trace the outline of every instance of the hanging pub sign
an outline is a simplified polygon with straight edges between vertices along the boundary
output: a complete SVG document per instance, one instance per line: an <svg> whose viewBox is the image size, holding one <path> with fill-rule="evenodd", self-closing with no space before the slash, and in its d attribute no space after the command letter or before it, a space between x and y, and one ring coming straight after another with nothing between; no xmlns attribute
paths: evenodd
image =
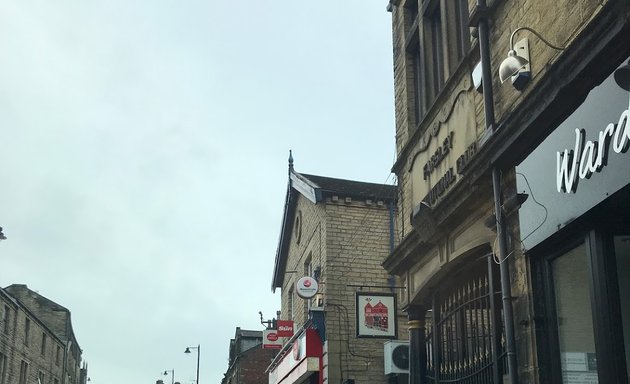
<svg viewBox="0 0 630 384"><path fill-rule="evenodd" d="M299 279L296 284L296 294L300 297L304 299L309 299L313 297L317 294L318 289L318 285L317 281L313 278L308 276L306 276Z"/></svg>
<svg viewBox="0 0 630 384"><path fill-rule="evenodd" d="M283 345L283 342L281 338L278 334L276 330L272 329L267 329L263 331L263 340L262 345L263 349L281 349Z"/></svg>
<svg viewBox="0 0 630 384"><path fill-rule="evenodd" d="M277 335L280 337L289 337L293 336L294 332L294 322L291 320L277 320Z"/></svg>
<svg viewBox="0 0 630 384"><path fill-rule="evenodd" d="M396 303L396 298L394 294L382 293L374 293L356 292L356 321L357 337L374 338L397 338Z"/></svg>

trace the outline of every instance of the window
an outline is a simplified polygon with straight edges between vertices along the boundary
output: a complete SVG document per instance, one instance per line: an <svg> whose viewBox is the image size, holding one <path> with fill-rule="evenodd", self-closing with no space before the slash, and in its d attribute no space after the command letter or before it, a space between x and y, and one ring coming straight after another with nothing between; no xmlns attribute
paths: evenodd
<svg viewBox="0 0 630 384"><path fill-rule="evenodd" d="M416 123L409 126L416 127L420 123L425 114L441 91L450 75L458 66L470 48L470 37L468 31L468 0L451 0L447 1L433 0L407 0L403 8L405 13L407 62L410 69L407 73L413 79L408 83L413 86L409 103L409 111L413 110L413 116Z"/></svg>
<svg viewBox="0 0 630 384"><path fill-rule="evenodd" d="M415 47L415 48L410 54L413 67L413 90L415 97L412 102L413 102L414 118L417 126L422 119L424 109L423 102L423 96L422 83L420 77L422 70L422 62L421 53L419 47Z"/></svg>
<svg viewBox="0 0 630 384"><path fill-rule="evenodd" d="M629 324L627 317L630 312L624 308L630 302L627 298L629 275L627 268L630 264L630 227L627 222L617 224L611 210L621 210L614 199L606 209L592 211L590 216L584 217L585 222L600 222L598 218L610 221L595 229L571 228L580 230L566 233L544 244L538 254L532 253L533 274L542 278L533 285L534 311L536 318L548 319L537 330L539 361L545 361L541 365L540 382L567 383L629 383L627 344L629 340L626 334ZM619 221L626 217L622 211Z"/></svg>
<svg viewBox="0 0 630 384"><path fill-rule="evenodd" d="M430 50L427 65L432 72L426 75L430 83L428 85L428 93L430 100L435 99L444 85L444 57L442 23L442 13L438 4L434 9L427 14L425 23L429 38L430 43L426 48Z"/></svg>
<svg viewBox="0 0 630 384"><path fill-rule="evenodd" d="M9 324L10 310L9 306L5 305L4 307L3 318L3 330L5 334L8 334L9 332Z"/></svg>
<svg viewBox="0 0 630 384"><path fill-rule="evenodd" d="M470 42L469 31L467 26L469 18L467 3L460 1L454 1L454 7L455 23L454 21L456 40L456 63L463 59L470 47ZM450 70L454 70L453 66Z"/></svg>
<svg viewBox="0 0 630 384"><path fill-rule="evenodd" d="M296 244L300 245L302 233L302 212L298 210L296 217L295 216L294 235L296 240Z"/></svg>
<svg viewBox="0 0 630 384"><path fill-rule="evenodd" d="M29 318L26 318L25 321L25 329L24 340L24 344L28 346L29 345L30 337L30 324L31 322Z"/></svg>
<svg viewBox="0 0 630 384"><path fill-rule="evenodd" d="M24 361L21 362L19 380L19 384L26 384L27 380L28 368L28 363L27 363Z"/></svg>
<svg viewBox="0 0 630 384"><path fill-rule="evenodd" d="M7 357L1 353L0 354L0 384L5 384L6 380L6 374L8 370L7 363Z"/></svg>
<svg viewBox="0 0 630 384"><path fill-rule="evenodd" d="M42 333L41 348L41 355L44 356L45 354L46 349L47 337L46 333Z"/></svg>
<svg viewBox="0 0 630 384"><path fill-rule="evenodd" d="M55 364L58 366L60 365L61 359L61 348L58 344L56 348Z"/></svg>
<svg viewBox="0 0 630 384"><path fill-rule="evenodd" d="M289 290L288 297L288 319L293 320L294 320L294 307L295 295L293 287Z"/></svg>
<svg viewBox="0 0 630 384"><path fill-rule="evenodd" d="M304 276L308 276L313 277L312 258L312 252L310 252L304 263Z"/></svg>
<svg viewBox="0 0 630 384"><path fill-rule="evenodd" d="M312 252L310 252L304 263L304 276L314 277L313 275L312 256ZM304 305L304 319L308 318L308 311L310 310L312 302L312 298L307 300L307 305Z"/></svg>

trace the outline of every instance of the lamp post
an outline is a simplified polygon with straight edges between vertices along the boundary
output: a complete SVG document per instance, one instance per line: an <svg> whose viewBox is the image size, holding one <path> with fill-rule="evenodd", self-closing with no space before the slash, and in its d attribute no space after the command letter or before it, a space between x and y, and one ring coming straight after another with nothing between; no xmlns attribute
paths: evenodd
<svg viewBox="0 0 630 384"><path fill-rule="evenodd" d="M191 353L190 349L196 349L197 351L197 367L196 384L199 384L199 371L200 353L200 345L199 345L195 347L187 347L184 353Z"/></svg>
<svg viewBox="0 0 630 384"><path fill-rule="evenodd" d="M167 376L169 373L170 371L172 378L172 384L174 384L174 369L170 370L169 372L169 370L165 370L163 374L165 376Z"/></svg>

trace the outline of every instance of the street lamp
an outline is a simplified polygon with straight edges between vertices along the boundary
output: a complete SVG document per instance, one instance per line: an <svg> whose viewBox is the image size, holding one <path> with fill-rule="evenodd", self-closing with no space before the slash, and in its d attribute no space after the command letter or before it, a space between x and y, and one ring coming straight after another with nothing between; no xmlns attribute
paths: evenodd
<svg viewBox="0 0 630 384"><path fill-rule="evenodd" d="M174 384L174 369L170 370L170 371L172 378L172 384ZM169 374L169 370L165 370L163 374L165 376L167 376Z"/></svg>
<svg viewBox="0 0 630 384"><path fill-rule="evenodd" d="M197 369L196 384L199 384L199 370L200 352L200 345L199 345L195 347L187 347L184 353L191 353L190 349L196 349L197 351Z"/></svg>

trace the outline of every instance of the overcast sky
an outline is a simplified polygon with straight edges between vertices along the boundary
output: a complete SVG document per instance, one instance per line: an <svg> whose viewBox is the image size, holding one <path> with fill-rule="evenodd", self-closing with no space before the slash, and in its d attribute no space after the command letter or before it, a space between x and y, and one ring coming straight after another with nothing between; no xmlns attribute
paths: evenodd
<svg viewBox="0 0 630 384"><path fill-rule="evenodd" d="M73 325L93 384L154 383L162 371L175 369L175 379L183 384L194 382L197 356L182 353L187 346L201 345L200 383L219 383L227 368L228 348L237 326L261 331L258 310L270 319L279 308L280 293L271 294L271 278L286 192L288 151L292 148L297 172L381 183L387 180L395 158L391 23L385 0L270 0L223 1L211 0L0 0L0 223L8 240L0 242L0 287L21 283L71 310Z"/></svg>

